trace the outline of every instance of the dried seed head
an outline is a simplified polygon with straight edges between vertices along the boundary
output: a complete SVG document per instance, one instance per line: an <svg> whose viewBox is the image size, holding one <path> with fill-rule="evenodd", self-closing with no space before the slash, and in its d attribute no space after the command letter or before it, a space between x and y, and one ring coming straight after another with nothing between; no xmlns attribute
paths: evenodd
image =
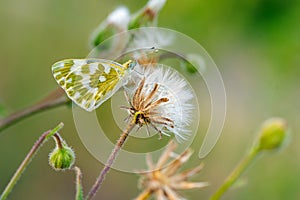
<svg viewBox="0 0 300 200"><path fill-rule="evenodd" d="M145 74L141 77L140 75L133 77L134 86L127 89L126 97L130 105L128 109L130 116L140 127L145 126L154 128L161 136L164 135L170 136L172 132L178 141L185 140L191 131L189 125L190 125L193 112L196 108L193 99L196 98L191 88L185 79L178 74L175 70L166 68L161 65L156 65L156 67L146 68L147 70L142 73Z"/></svg>
<svg viewBox="0 0 300 200"><path fill-rule="evenodd" d="M149 169L146 171L139 172L141 177L140 182L140 187L145 190L135 199L138 200L143 199L144 196L148 195L152 195L156 196L156 199L183 199L178 192L180 190L184 190L196 188L202 188L208 186L208 182L189 182L188 179L199 173L203 167L203 164L201 164L195 168L184 171L180 173L177 173L180 168L183 164L187 162L192 154L192 150L185 150L182 154L178 156L168 165L164 167L167 163L173 156L173 152L177 146L175 142L171 141L166 149L159 159L155 165L149 155L147 158L147 164Z"/></svg>

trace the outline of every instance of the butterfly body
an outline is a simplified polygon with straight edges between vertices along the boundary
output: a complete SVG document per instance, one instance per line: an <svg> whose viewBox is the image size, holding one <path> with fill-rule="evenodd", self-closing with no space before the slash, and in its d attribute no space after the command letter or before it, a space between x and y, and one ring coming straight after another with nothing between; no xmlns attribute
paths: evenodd
<svg viewBox="0 0 300 200"><path fill-rule="evenodd" d="M133 68L135 64L130 60L122 65L118 63L109 60L101 59L67 59L55 63L52 67L52 72L55 79L58 83L65 91L69 98L78 105L87 111L91 111L99 107L102 103L108 99L124 84L124 80L129 72Z"/></svg>

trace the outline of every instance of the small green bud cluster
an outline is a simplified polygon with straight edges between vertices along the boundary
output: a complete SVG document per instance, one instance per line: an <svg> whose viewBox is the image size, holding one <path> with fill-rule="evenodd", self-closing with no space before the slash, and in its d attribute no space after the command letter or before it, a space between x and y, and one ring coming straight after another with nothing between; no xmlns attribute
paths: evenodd
<svg viewBox="0 0 300 200"><path fill-rule="evenodd" d="M60 136L56 133L53 137L55 138L56 142L56 146L54 150L49 154L49 164L54 168L52 169L59 170L70 169L73 165L75 161L75 154L71 147L68 146L64 140L62 140Z"/></svg>
<svg viewBox="0 0 300 200"><path fill-rule="evenodd" d="M107 16L107 17L97 28L93 33L91 37L91 46L96 47L108 38L114 35L125 31L137 28L148 26L154 26L157 20L158 14L166 2L166 0L149 0L145 7L144 7L135 13L131 15L127 7L123 6L117 8Z"/></svg>

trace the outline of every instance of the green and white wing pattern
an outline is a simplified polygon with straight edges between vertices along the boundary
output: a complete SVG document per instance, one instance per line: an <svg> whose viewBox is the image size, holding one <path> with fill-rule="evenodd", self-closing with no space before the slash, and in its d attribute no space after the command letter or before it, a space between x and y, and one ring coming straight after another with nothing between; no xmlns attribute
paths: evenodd
<svg viewBox="0 0 300 200"><path fill-rule="evenodd" d="M88 111L92 111L101 105L105 101L113 95L122 85L121 79L123 78L125 69L122 65L112 61L100 59L67 59L55 63L52 67L52 72L55 79L62 88L63 88L70 99L82 108Z"/></svg>

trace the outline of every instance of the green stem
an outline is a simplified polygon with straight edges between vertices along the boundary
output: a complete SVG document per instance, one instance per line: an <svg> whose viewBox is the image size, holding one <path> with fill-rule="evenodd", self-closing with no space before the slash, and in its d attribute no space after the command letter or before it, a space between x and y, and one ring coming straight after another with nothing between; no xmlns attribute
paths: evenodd
<svg viewBox="0 0 300 200"><path fill-rule="evenodd" d="M70 102L70 101L65 95L64 90L63 92L61 88L58 88L41 101L33 105L22 110L16 112L3 119L0 119L0 132L11 126L16 123L24 119L33 115L49 109L64 105Z"/></svg>
<svg viewBox="0 0 300 200"><path fill-rule="evenodd" d="M211 200L218 200L233 184L245 170L248 167L258 154L260 152L258 148L257 147L253 147L245 157L240 162L232 172L227 178L221 186L213 195L210 199Z"/></svg>
<svg viewBox="0 0 300 200"><path fill-rule="evenodd" d="M43 133L33 146L21 164L13 176L3 192L0 197L0 200L5 200L11 192L13 188L14 187L24 171L31 161L32 159L35 155L44 142L48 140L47 139L53 135L63 127L64 125L65 124L61 123L54 128L55 129L49 130Z"/></svg>
<svg viewBox="0 0 300 200"><path fill-rule="evenodd" d="M76 195L75 199L78 200L82 200L84 199L83 196L82 179L82 174L80 168L75 166L74 168L76 175Z"/></svg>

